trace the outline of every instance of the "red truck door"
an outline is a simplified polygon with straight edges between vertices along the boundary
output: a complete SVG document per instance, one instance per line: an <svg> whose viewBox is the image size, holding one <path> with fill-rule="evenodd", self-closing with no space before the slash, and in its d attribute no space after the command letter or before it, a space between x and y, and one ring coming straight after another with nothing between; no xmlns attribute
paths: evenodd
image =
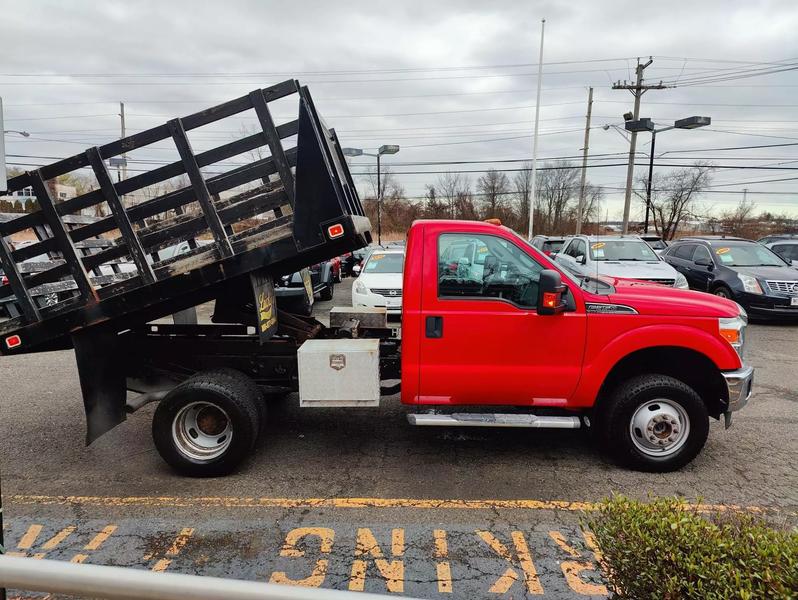
<svg viewBox="0 0 798 600"><path fill-rule="evenodd" d="M586 332L584 305L576 298L576 310L553 316L538 315L536 309L539 273L545 268L521 242L497 227L495 235L490 229L479 227L479 233L453 233L450 228L428 226L424 242L421 317L417 322L421 329L419 351L419 404L485 404L563 406L575 389L581 372Z"/></svg>

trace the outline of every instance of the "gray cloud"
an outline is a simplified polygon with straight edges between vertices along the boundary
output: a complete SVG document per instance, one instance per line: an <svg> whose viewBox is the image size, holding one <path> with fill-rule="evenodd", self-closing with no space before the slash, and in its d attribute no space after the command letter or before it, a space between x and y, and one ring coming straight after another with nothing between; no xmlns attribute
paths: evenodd
<svg viewBox="0 0 798 600"><path fill-rule="evenodd" d="M129 131L135 131L295 75L310 86L320 109L348 145L374 147L382 143L399 143L403 150L391 160L398 163L437 160L486 160L530 157L536 67L499 66L536 63L540 18L547 17L541 121L540 157L575 155L581 149L587 86L595 86L594 125L622 122L620 115L632 106L629 93L610 90L610 81L631 78L635 56L655 56L647 75L651 80L685 78L754 66L728 61L775 62L798 55L798 8L793 1L752 3L739 1L649 2L612 0L571 2L297 2L233 1L223 2L43 2L0 0L3 52L0 87L6 108L7 128L29 130L32 138L7 137L7 154L35 156L65 156L118 135L117 101L126 101ZM663 123L682 116L704 113L713 117L712 129L663 134L656 147L667 156L709 156L723 164L798 167L798 147L682 154L675 151L798 142L798 120L795 97L798 81L795 71L743 80L649 92L644 97L642 114ZM758 180L791 177L796 171L723 170L716 175L714 183L739 183L718 189L793 193L796 182L751 183ZM607 186L607 208L612 216L619 212L625 168L615 167L590 170L591 181ZM616 132L596 129L591 132L591 154L623 152L626 144ZM762 208L798 212L798 200L792 195L761 194L753 196ZM406 175L400 178L409 195L420 195L435 176ZM722 208L740 201L740 195L707 195L707 202ZM229 127L195 143L212 145L236 133ZM93 77L89 74L182 74L162 77ZM148 156L166 161L172 154L163 149ZM494 66L475 70L443 69L464 66ZM44 159L13 158L9 161L36 163ZM184 75L220 73L209 78ZM42 77L13 77L34 72Z"/></svg>

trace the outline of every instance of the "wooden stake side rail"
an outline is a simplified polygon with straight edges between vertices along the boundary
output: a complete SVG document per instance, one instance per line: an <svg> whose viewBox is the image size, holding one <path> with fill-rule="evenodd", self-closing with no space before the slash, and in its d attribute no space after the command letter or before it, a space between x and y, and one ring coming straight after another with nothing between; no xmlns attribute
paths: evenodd
<svg viewBox="0 0 798 600"><path fill-rule="evenodd" d="M0 299L13 300L21 310L23 323L35 322L54 314L98 303L110 291L101 286L124 289L152 284L177 272L185 272L254 248L246 239L251 236L261 238L265 232L289 223L294 201L294 177L291 169L296 166L297 148L283 149L283 140L298 135L298 119L276 126L267 103L293 94L302 99L298 83L292 79L219 105L87 151L8 180L9 194L32 186L40 210L0 223L0 265L9 282L0 288ZM171 138L181 159L114 184L104 161ZM252 109L262 130L195 155L187 132ZM47 181L83 168L91 168L99 188L63 202L56 202ZM185 174L191 185L126 208L125 196ZM262 147L268 147L270 155L206 179L199 169ZM76 290L79 298L41 308L30 293L34 289L40 290L47 284L59 284L59 288ZM75 213L103 204L107 216L75 227L65 225ZM152 261L155 252L189 240L194 249L189 254L164 261ZM232 198L221 198L219 194L253 182L268 184L268 191L242 193ZM113 274L120 274L118 262L128 256L137 271L120 277L100 277L101 267L113 268ZM34 231L38 241L14 250L10 237L28 230ZM21 263L42 255L51 259L50 268L25 269ZM208 231L213 237L213 246L197 247L195 239ZM253 217L266 218L260 225L239 227L233 226ZM200 206L200 214L185 213L186 205ZM119 237L112 239L107 236L118 231ZM276 174L279 179L276 184L269 179ZM160 222L150 223L153 218L160 216Z"/></svg>

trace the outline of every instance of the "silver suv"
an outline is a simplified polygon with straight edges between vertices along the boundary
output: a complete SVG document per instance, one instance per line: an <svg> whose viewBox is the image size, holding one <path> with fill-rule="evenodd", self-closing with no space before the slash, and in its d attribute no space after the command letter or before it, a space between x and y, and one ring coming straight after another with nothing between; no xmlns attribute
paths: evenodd
<svg viewBox="0 0 798 600"><path fill-rule="evenodd" d="M578 276L599 275L652 282L683 289L689 289L687 278L661 259L644 240L637 236L576 236L569 239L565 245L555 257L556 262L570 272Z"/></svg>

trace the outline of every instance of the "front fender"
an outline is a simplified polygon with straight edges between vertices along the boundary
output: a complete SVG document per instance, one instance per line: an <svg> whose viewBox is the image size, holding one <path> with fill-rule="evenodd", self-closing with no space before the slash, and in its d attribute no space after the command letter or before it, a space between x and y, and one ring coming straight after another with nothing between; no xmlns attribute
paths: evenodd
<svg viewBox="0 0 798 600"><path fill-rule="evenodd" d="M572 404L576 406L591 406L595 401L602 385L611 371L621 360L637 351L662 347L686 349L705 355L719 370L737 370L743 365L735 350L723 340L702 329L685 325L662 324L645 326L627 331L613 339L598 352L586 358L581 379L574 395ZM652 365L652 373L657 365Z"/></svg>

